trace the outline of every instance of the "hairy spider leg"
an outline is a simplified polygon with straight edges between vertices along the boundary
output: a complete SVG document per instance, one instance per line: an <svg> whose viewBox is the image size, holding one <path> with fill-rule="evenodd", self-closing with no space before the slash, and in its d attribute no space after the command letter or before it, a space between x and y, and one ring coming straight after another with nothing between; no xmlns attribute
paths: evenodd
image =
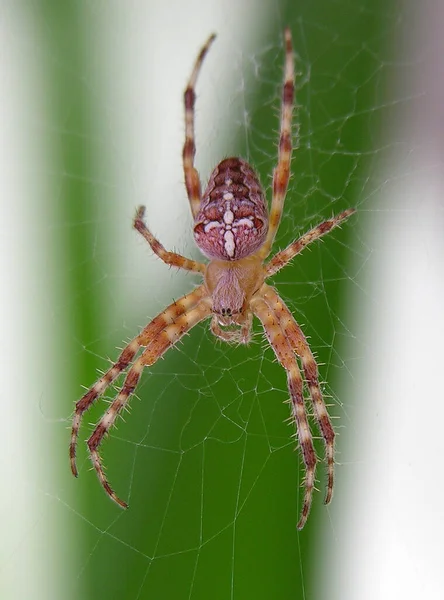
<svg viewBox="0 0 444 600"><path fill-rule="evenodd" d="M71 472L77 477L78 473L76 463L76 447L79 430L83 413L88 410L95 400L102 395L111 384L128 366L132 362L140 347L148 346L157 335L169 325L175 323L176 319L195 307L207 293L206 288L202 285L189 294L185 295L173 303L151 321L123 350L118 359L108 370L84 395L76 404L73 418L70 449Z"/></svg>
<svg viewBox="0 0 444 600"><path fill-rule="evenodd" d="M292 347L280 325L278 316L273 309L266 302L259 293L251 300L251 306L255 314L261 322L268 340L279 362L287 372L287 381L291 399L292 415L296 425L297 435L305 467L305 478L304 482L305 492L300 518L297 527L301 530L306 523L311 507L315 478L316 464L317 460L312 437L305 409L302 377Z"/></svg>
<svg viewBox="0 0 444 600"><path fill-rule="evenodd" d="M267 285L263 285L262 296L267 304L277 317L281 328L294 351L301 360L305 378L318 425L324 441L328 475L327 490L325 498L325 504L330 503L333 494L334 480L334 443L335 433L324 402L319 382L318 367L307 341L300 327L295 320L290 311L274 289Z"/></svg>
<svg viewBox="0 0 444 600"><path fill-rule="evenodd" d="M153 365L169 348L175 344L193 327L211 314L211 299L207 297L202 299L199 303L182 314L169 323L165 323L164 327L148 345L141 355L129 370L120 391L99 422L87 442L93 465L97 473L100 482L108 495L121 507L127 508L127 504L116 495L105 476L98 448L105 435L113 425L118 415L127 404L138 383L144 367Z"/></svg>
<svg viewBox="0 0 444 600"><path fill-rule="evenodd" d="M194 166L194 159L196 150L195 141L195 130L194 126L195 114L195 98L196 100L195 88L198 76L205 57L210 47L216 36L213 33L202 48L197 58L191 75L184 93L185 123L185 141L183 149L183 167L185 180L185 184L193 218L195 218L199 210L201 199L201 187L199 175Z"/></svg>
<svg viewBox="0 0 444 600"><path fill-rule="evenodd" d="M273 187L271 208L269 218L269 227L266 240L259 252L260 256L264 258L268 256L271 250L272 245L280 223L286 193L290 175L290 168L292 149L292 137L291 126L294 98L294 91L295 87L294 80L294 62L291 33L289 28L286 28L284 33L285 53L285 65L284 82L282 94L282 103L280 133L278 155L278 161L273 174Z"/></svg>
<svg viewBox="0 0 444 600"><path fill-rule="evenodd" d="M293 242L286 248L275 255L266 266L266 277L272 276L285 266L308 245L329 232L334 228L341 224L353 214L356 212L356 209L352 208L344 211L328 220L318 225Z"/></svg>
<svg viewBox="0 0 444 600"><path fill-rule="evenodd" d="M137 209L134 221L133 226L144 238L149 244L154 253L166 264L172 266L182 269L194 272L198 272L204 274L206 268L205 264L187 258L177 253L166 251L162 244L157 240L149 230L144 222L145 206L141 206Z"/></svg>

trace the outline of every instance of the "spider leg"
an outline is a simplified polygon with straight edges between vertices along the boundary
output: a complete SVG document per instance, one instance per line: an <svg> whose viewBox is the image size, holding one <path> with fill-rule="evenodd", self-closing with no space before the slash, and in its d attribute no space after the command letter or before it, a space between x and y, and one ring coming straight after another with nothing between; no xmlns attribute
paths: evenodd
<svg viewBox="0 0 444 600"><path fill-rule="evenodd" d="M268 263L265 267L266 277L270 277L284 267L309 244L318 239L329 232L334 228L341 224L353 214L356 212L356 209L350 208L331 218L318 225L293 242L286 248L275 255Z"/></svg>
<svg viewBox="0 0 444 600"><path fill-rule="evenodd" d="M144 351L129 370L119 393L100 420L87 442L92 462L101 483L107 494L121 507L126 508L127 504L116 495L105 476L98 448L105 435L113 425L118 415L127 404L137 385L144 367L153 365L165 352L179 340L193 327L212 313L212 304L210 298L206 296L199 303L180 315L171 322L165 324L161 331L151 340Z"/></svg>
<svg viewBox="0 0 444 600"><path fill-rule="evenodd" d="M290 167L292 148L291 129L291 125L294 97L294 62L291 33L289 28L286 28L284 33L285 49L285 68L282 101L280 133L278 156L278 161L273 174L273 188L271 209L269 219L269 227L266 240L259 253L262 258L265 258L270 252L280 221L281 217L290 174Z"/></svg>
<svg viewBox="0 0 444 600"><path fill-rule="evenodd" d="M149 244L154 253L164 262L169 265L182 269L190 271L204 273L206 268L205 264L189 259L177 253L166 251L162 244L154 237L145 224L143 219L145 212L145 206L141 206L137 209L133 224L135 229L140 233Z"/></svg>
<svg viewBox="0 0 444 600"><path fill-rule="evenodd" d="M76 465L76 449L78 434L83 413L88 410L95 400L102 395L111 384L130 364L141 346L147 346L167 325L174 323L176 319L197 305L207 293L204 286L200 286L191 293L184 296L172 304L156 317L124 348L116 362L108 370L84 395L76 404L73 418L70 449L71 472L77 477L78 473Z"/></svg>
<svg viewBox="0 0 444 600"><path fill-rule="evenodd" d="M301 530L306 523L311 507L315 476L317 458L314 450L313 441L306 413L303 392L303 383L300 371L292 348L273 308L269 306L258 294L252 299L251 304L252 309L263 325L267 338L278 360L287 372L288 387L290 392L292 409L292 415L296 424L298 438L306 471L304 484L305 488L305 494L300 519L297 526Z"/></svg>
<svg viewBox="0 0 444 600"><path fill-rule="evenodd" d="M222 329L219 323L217 315L214 315L211 322L211 330L213 334L220 339L228 343L237 343L248 344L251 339L251 333L253 314L249 311L246 316L245 320L240 327L240 329L225 331L227 330Z"/></svg>
<svg viewBox="0 0 444 600"><path fill-rule="evenodd" d="M329 504L332 498L334 483L334 443L335 433L323 399L318 376L318 367L305 336L289 310L275 290L268 285L264 285L262 295L266 303L279 319L279 323L295 353L301 360L306 382L309 390L312 403L314 408L316 419L324 441L328 474L327 490L324 504Z"/></svg>
<svg viewBox="0 0 444 600"><path fill-rule="evenodd" d="M194 166L194 159L196 150L195 143L194 121L195 115L194 109L196 96L195 91L196 82L204 59L210 47L216 36L213 33L202 48L197 58L190 78L184 93L185 121L185 141L183 149L183 166L186 188L193 217L196 217L199 209L201 198L201 186L198 173Z"/></svg>

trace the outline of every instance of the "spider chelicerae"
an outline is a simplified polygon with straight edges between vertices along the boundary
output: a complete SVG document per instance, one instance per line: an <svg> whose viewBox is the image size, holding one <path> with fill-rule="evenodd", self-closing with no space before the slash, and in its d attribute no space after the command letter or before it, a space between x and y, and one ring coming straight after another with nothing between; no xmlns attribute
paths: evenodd
<svg viewBox="0 0 444 600"><path fill-rule="evenodd" d="M185 141L183 149L183 165L186 188L194 221L194 238L198 247L211 260L207 265L166 250L144 224L145 206L138 207L133 225L147 241L156 255L167 264L203 275L203 284L170 305L150 322L123 350L118 359L76 404L72 427L70 454L72 472L77 477L76 446L82 416L122 372L128 369L122 388L100 420L87 442L92 462L101 483L108 495L120 506L126 508L127 504L116 495L105 476L98 448L135 390L144 368L153 364L199 322L211 317L211 332L225 342L246 344L250 341L253 315L259 319L276 357L287 373L291 410L305 467L304 496L298 529L305 525L311 507L317 460L306 412L303 389L304 384L298 364L300 360L315 416L324 442L328 476L325 504L332 500L334 477L334 431L323 399L318 377L318 367L303 332L278 293L264 281L284 267L309 244L327 233L354 213L355 209L348 209L313 228L267 261L280 221L289 179L292 147L291 125L294 97L294 63L291 34L288 28L284 31L285 61L278 158L273 177L271 210L269 217L265 196L255 172L245 160L235 157L225 159L216 166L202 195L199 175L194 165L195 147L194 121L195 85L204 59L215 37L211 36L200 51L184 94L185 118ZM135 358L141 346L144 352Z"/></svg>

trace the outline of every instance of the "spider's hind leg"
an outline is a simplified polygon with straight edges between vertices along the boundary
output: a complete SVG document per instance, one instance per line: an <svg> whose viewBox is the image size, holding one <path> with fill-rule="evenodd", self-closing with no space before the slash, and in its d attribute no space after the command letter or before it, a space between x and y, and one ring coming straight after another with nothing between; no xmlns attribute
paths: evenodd
<svg viewBox="0 0 444 600"><path fill-rule="evenodd" d="M294 60L291 33L289 28L286 28L284 34L285 56L285 64L280 123L280 133L278 151L278 161L273 173L273 185L272 200L269 221L269 227L267 237L265 242L259 251L261 257L264 258L269 255L281 218L290 175L290 167L292 151L292 131L291 126L294 101L295 80L294 67Z"/></svg>
<svg viewBox="0 0 444 600"><path fill-rule="evenodd" d="M191 75L184 93L185 125L185 140L182 153L185 184L193 218L195 218L199 210L201 198L201 187L199 175L194 165L194 159L196 150L195 139L195 129L194 125L195 117L195 102L196 96L195 89L197 80L202 64L209 49L215 38L213 33L202 48L197 58Z"/></svg>

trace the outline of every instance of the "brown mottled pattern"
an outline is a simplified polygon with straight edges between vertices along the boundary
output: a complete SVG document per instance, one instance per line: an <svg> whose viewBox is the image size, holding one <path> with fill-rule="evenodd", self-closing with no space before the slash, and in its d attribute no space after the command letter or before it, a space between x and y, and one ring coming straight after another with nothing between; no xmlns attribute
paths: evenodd
<svg viewBox="0 0 444 600"><path fill-rule="evenodd" d="M76 447L82 416L123 371L127 371L123 386L100 420L87 443L91 459L101 484L108 495L120 506L126 508L127 504L116 495L105 476L99 452L100 445L135 391L144 368L153 364L197 323L211 316L211 332L225 343L246 344L251 340L253 313L259 318L269 342L279 362L286 371L292 414L305 467L304 496L298 527L302 529L306 522L311 508L317 460L304 402L304 385L298 363L300 359L316 417L325 445L328 476L326 503L332 499L334 478L334 432L320 388L317 364L302 331L274 289L264 283L265 279L283 267L307 245L325 234L348 218L355 211L351 208L322 223L295 241L264 265L264 260L269 254L280 220L290 173L291 147L291 122L294 94L294 65L290 29L285 30L285 68L277 165L273 177L273 195L269 220L264 194L253 168L245 161L236 157L222 160L211 174L202 202L199 177L194 165L195 144L194 125L195 85L204 58L215 36L211 36L200 52L184 94L185 120L185 141L183 151L185 183L195 224L194 235L200 249L212 259L207 265L166 250L147 228L143 220L145 208L138 207L133 226L149 244L152 250L165 264L200 274L203 278L203 284L168 307L156 317L124 348L116 362L84 395L76 404L71 433L70 456L72 473L77 476ZM137 359L137 353L141 347L146 348Z"/></svg>
<svg viewBox="0 0 444 600"><path fill-rule="evenodd" d="M268 214L265 198L257 176L252 167L245 161L236 157L223 160L213 171L202 199L200 209L195 219L194 232L195 241L202 252L208 257L226 260L237 260L252 254L263 244L267 232ZM231 255L227 249L224 235L228 230L233 232L233 251ZM227 210L230 215L230 220L226 218Z"/></svg>

